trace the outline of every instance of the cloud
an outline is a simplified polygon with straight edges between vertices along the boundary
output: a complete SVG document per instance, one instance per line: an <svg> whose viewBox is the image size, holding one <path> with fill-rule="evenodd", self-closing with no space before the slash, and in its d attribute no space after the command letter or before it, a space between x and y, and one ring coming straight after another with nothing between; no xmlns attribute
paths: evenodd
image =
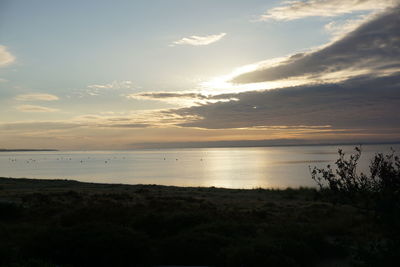
<svg viewBox="0 0 400 267"><path fill-rule="evenodd" d="M0 44L0 67L6 66L14 62L15 61L15 57L6 49L8 48Z"/></svg>
<svg viewBox="0 0 400 267"><path fill-rule="evenodd" d="M34 105L20 105L16 107L16 109L22 112L53 112L60 111L57 109L46 107Z"/></svg>
<svg viewBox="0 0 400 267"><path fill-rule="evenodd" d="M121 128L145 128L153 126L151 124L141 123L118 123L116 124L104 125L103 127Z"/></svg>
<svg viewBox="0 0 400 267"><path fill-rule="evenodd" d="M133 82L128 80L124 81L114 81L110 83L106 84L95 84L89 85L86 87L93 89L129 89L133 87Z"/></svg>
<svg viewBox="0 0 400 267"><path fill-rule="evenodd" d="M205 99L209 99L209 96L200 93L188 92L145 92L147 93L143 93L133 94L129 95L128 98L133 98L154 99L163 99L176 98L180 99L184 98L191 99L200 99L198 100Z"/></svg>
<svg viewBox="0 0 400 267"><path fill-rule="evenodd" d="M344 136L353 140L363 138L392 140L400 138L400 113L398 112L400 104L400 34L398 27L400 20L398 7L372 17L354 30L328 45L310 52L296 54L279 60L270 60L255 64L232 77L234 82L244 84L301 79L306 82L296 86L282 85L272 90L260 90L237 93L233 92L218 95L199 92L148 92L130 95L131 97L156 100L181 99L190 99L197 104L188 107L165 110L164 114L171 114L179 118L173 122L177 126L185 128L212 129L216 130L231 129L273 129L278 131L280 135L290 132L292 137L317 136L331 136L332 140ZM213 101L221 99L226 101Z"/></svg>
<svg viewBox="0 0 400 267"><path fill-rule="evenodd" d="M333 38L333 42L342 38L347 34L358 28L361 25L367 21L371 20L377 15L375 14L370 14L368 15L360 15L355 18L342 20L332 21L328 23L324 26L325 31L331 34Z"/></svg>
<svg viewBox="0 0 400 267"><path fill-rule="evenodd" d="M196 36L194 35L189 37L185 37L179 40L173 42L172 46L177 45L184 45L201 46L208 45L216 42L220 40L225 36L226 36L226 33L222 33L218 34L205 36Z"/></svg>
<svg viewBox="0 0 400 267"><path fill-rule="evenodd" d="M167 100L171 99L176 100L183 100L204 101L219 101L232 100L229 95L221 94L216 95L206 94L199 92L186 91L172 92L156 92L145 92L127 95L128 98L136 99L159 100Z"/></svg>
<svg viewBox="0 0 400 267"><path fill-rule="evenodd" d="M228 95L222 94L217 95L205 94L200 92L186 91L180 91L178 92L145 92L133 94L128 95L127 98L134 99L143 100L147 100L160 101L180 106L181 107L185 107L209 103L221 102L232 101L236 100Z"/></svg>
<svg viewBox="0 0 400 267"><path fill-rule="evenodd" d="M58 98L56 95L41 93L36 93L32 94L25 94L17 95L15 98L16 100L21 101L52 101L59 100L59 96Z"/></svg>
<svg viewBox="0 0 400 267"><path fill-rule="evenodd" d="M400 72L389 76L376 78L367 76L351 79L341 83L333 84L312 85L277 89L273 90L242 93L233 95L238 101L212 103L193 107L171 110L182 117L189 116L192 120L178 125L185 127L196 127L212 129L283 126L311 126L324 127L328 126L332 129L341 129L364 130L370 133L377 130L385 130L400 135L400 127L398 123L400 119L399 109L400 105Z"/></svg>
<svg viewBox="0 0 400 267"><path fill-rule="evenodd" d="M364 11L379 10L396 5L400 1L396 0L309 0L307 1L289 1L285 2L285 5L273 8L268 11L259 18L262 20L293 20L312 16L329 17L360 11Z"/></svg>
<svg viewBox="0 0 400 267"><path fill-rule="evenodd" d="M172 113L165 110L159 109L161 110L138 110L127 112L123 114L89 114L76 117L71 120L82 125L93 128L145 128L172 127L176 127L177 124L185 122L190 120L190 116L185 116L185 118L177 114Z"/></svg>
<svg viewBox="0 0 400 267"><path fill-rule="evenodd" d="M96 84L88 85L87 87L86 94L93 96L96 96L101 94L105 91L127 89L133 89L134 87L133 82L128 80L124 80L126 81L114 81L110 83L106 84Z"/></svg>
<svg viewBox="0 0 400 267"><path fill-rule="evenodd" d="M399 29L400 21L400 9L398 5L397 7L383 13L362 25L339 40L318 50L309 52L296 54L286 58L271 66L267 65L262 65L256 70L239 75L233 79L233 82L240 83L252 83L270 81L298 77L304 77L309 76L322 79L326 74L331 78L335 76L339 78L347 73L366 74L378 76L386 75L400 70L400 33Z"/></svg>

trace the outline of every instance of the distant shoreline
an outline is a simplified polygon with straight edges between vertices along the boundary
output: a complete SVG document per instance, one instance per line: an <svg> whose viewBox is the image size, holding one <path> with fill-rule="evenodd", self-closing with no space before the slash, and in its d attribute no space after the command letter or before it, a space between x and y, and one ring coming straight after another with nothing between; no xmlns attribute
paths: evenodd
<svg viewBox="0 0 400 267"><path fill-rule="evenodd" d="M62 150L56 149L0 149L0 152L29 152L62 151L87 151L85 152L94 151L126 151L149 150L158 150L181 149L191 149L220 148L256 148L279 147L292 147L313 146L311 147L320 146L349 146L382 145L396 145L400 144L400 141L374 142L341 142L335 143L331 142L319 143L298 143L268 144L262 143L266 140L241 140L239 141L225 141L203 142L191 142L169 143L145 143L143 147L139 147L122 149L88 149L80 150L60 149ZM241 142L247 142L244 144L237 144Z"/></svg>
<svg viewBox="0 0 400 267"><path fill-rule="evenodd" d="M314 146L349 146L382 145L396 145L400 144L400 141L376 142L342 142L336 143L332 142L318 143L296 143L268 144L262 143L266 140L257 140L249 141L245 140L243 141L225 141L203 142L192 142L170 143L155 143L157 146L151 146L153 144L147 143L145 145L150 145L150 146L146 146L127 149L123 149L109 150L114 151L122 150L120 151L139 150L151 150L174 149L183 149L206 148L256 148L279 147L291 147ZM247 142L243 144L237 144L240 142Z"/></svg>
<svg viewBox="0 0 400 267"><path fill-rule="evenodd" d="M33 152L50 151L60 151L56 149L0 149L0 152Z"/></svg>

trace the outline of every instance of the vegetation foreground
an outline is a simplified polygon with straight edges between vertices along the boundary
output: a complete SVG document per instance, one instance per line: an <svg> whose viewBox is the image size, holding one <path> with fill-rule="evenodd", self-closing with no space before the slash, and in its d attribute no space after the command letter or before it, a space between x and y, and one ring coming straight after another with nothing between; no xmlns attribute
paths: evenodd
<svg viewBox="0 0 400 267"><path fill-rule="evenodd" d="M392 230L375 220L369 211L350 204L332 203L324 193L315 189L295 189L277 190L255 189L249 190L210 188L188 188L151 185L117 185L84 183L67 180L45 180L0 178L0 265L5 266L149 266L172 265L239 266L387 266L398 259L400 251Z"/></svg>

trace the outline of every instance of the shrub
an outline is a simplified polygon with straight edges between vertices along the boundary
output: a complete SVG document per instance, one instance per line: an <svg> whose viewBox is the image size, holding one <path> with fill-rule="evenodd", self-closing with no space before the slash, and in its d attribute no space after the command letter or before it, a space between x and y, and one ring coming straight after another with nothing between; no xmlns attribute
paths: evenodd
<svg viewBox="0 0 400 267"><path fill-rule="evenodd" d="M346 158L342 150L338 150L339 158L336 162L337 169L334 171L328 164L327 169L321 169L314 167L311 171L312 178L318 185L321 193L328 193L331 200L338 201L347 201L352 205L365 207L368 215L371 210L378 225L377 231L381 232L381 236L376 240L371 240L366 243L356 245L354 249L354 265L359 266L394 266L396 261L397 265L399 261L400 235L400 160L393 150L390 154L385 155L381 153L376 154L372 160L369 167L370 171L369 175L357 172L357 165L361 155L361 147L355 147L355 153Z"/></svg>
<svg viewBox="0 0 400 267"><path fill-rule="evenodd" d="M325 191L331 194L336 201L350 201L354 204L361 204L368 209L372 208L380 218L389 223L396 223L400 222L399 218L400 206L400 160L393 149L390 154L385 155L381 153L376 154L372 160L369 167L370 171L369 175L357 172L357 167L361 154L361 147L355 147L355 153L347 157L341 149L338 150L339 157L335 163L336 167L335 172L329 164L326 169L314 167L311 171L312 178L317 184L321 191Z"/></svg>

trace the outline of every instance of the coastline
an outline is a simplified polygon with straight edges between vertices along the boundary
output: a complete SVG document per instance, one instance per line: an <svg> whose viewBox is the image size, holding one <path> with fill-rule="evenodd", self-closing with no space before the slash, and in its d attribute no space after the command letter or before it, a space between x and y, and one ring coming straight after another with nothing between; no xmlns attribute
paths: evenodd
<svg viewBox="0 0 400 267"><path fill-rule="evenodd" d="M57 149L0 149L0 152L38 152L55 151L61 151Z"/></svg>

